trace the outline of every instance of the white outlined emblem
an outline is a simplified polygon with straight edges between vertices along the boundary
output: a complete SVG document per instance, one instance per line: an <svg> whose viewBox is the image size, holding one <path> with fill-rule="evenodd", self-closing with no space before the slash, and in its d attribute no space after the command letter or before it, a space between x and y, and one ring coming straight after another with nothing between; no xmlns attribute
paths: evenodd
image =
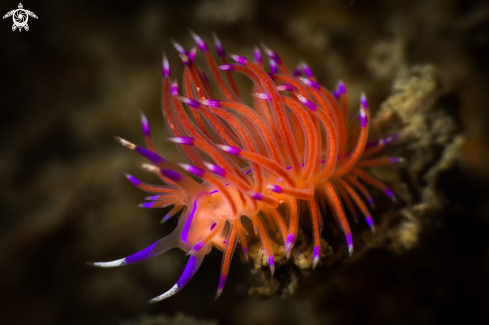
<svg viewBox="0 0 489 325"><path fill-rule="evenodd" d="M37 19L38 17L31 11L23 9L23 7L22 3L19 3L18 8L9 12L3 16L3 19L12 16L13 20L12 31L15 31L17 27L20 33L23 27L27 32L29 29L29 27L27 23L28 21L28 17L30 16Z"/></svg>

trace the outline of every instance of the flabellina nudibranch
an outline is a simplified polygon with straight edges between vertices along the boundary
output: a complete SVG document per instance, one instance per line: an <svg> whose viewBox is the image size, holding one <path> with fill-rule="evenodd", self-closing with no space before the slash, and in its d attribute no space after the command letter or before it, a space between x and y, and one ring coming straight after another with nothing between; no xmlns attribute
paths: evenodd
<svg viewBox="0 0 489 325"><path fill-rule="evenodd" d="M318 263L321 249L320 242L324 222L318 206L327 205L345 236L349 254L353 254L353 241L350 227L342 202L356 221L356 208L361 212L371 230L376 230L367 205L374 202L365 185L377 188L394 200L394 195L388 187L365 172L362 167L375 166L399 162L401 158L393 157L376 159L370 157L398 136L367 143L370 115L366 97L362 93L358 113L349 121L346 86L340 82L333 94L317 82L310 68L303 62L291 74L276 52L262 46L268 59L270 72L265 72L261 51L255 47L253 61L239 55L229 55L236 63L229 64L224 50L218 38L214 36L216 50L222 65L218 66L207 45L199 36L191 32L192 36L207 62L212 78L208 78L195 62L196 48L188 51L174 41L174 45L185 66L183 77L183 96L176 81L170 81L170 66L165 55L162 68L163 82L162 107L167 128L172 136L169 140L177 145L188 162L175 164L160 156L153 146L149 124L142 113L142 126L146 147L142 147L117 137L122 145L137 152L150 162L141 164L141 168L157 175L166 185L150 185L126 174L129 181L139 188L152 194L142 208L171 208L162 221L180 213L178 225L172 233L139 252L116 261L91 263L100 267L112 267L136 263L159 255L172 248L181 248L190 256L181 277L171 289L150 301L155 302L168 298L181 290L198 270L205 256L214 247L224 252L216 299L220 295L225 285L231 261L238 241L247 260L249 234L242 222L246 218L250 220L267 256L270 272L274 274L275 262L269 231L273 229L284 245L285 252L288 258L298 235L300 205L308 209L313 232L313 269ZM232 72L242 73L253 81L252 97L254 109L245 104L233 78ZM215 94L208 80L213 80L220 94ZM202 180L197 181L190 174Z"/></svg>

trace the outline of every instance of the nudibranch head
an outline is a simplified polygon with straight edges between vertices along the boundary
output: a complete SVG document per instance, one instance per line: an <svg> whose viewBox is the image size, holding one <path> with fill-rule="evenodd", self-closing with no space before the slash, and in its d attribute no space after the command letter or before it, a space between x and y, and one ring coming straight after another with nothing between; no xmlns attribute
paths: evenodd
<svg viewBox="0 0 489 325"><path fill-rule="evenodd" d="M190 33L206 59L211 75L210 79L195 62L196 49L189 51L174 41L174 45L185 66L181 94L176 81L170 81L170 65L165 55L162 64L163 87L163 109L166 126L172 137L167 140L176 144L185 156L186 162L175 164L160 156L153 146L149 122L143 113L141 119L146 146L142 147L120 138L115 139L126 147L137 152L150 162L140 165L145 170L157 175L166 185L147 184L130 175L125 176L137 187L152 194L142 208L171 208L161 222L179 214L178 224L172 233L139 252L116 261L92 263L101 267L111 267L134 263L159 255L174 247L182 249L190 256L182 276L170 290L150 301L155 302L172 296L187 284L200 266L205 256L214 247L224 252L217 298L225 286L231 260L238 241L247 259L249 233L243 224L243 219L249 219L264 249L272 275L276 266L269 227L272 223L288 257L297 238L299 226L299 201L309 208L313 235L313 268L320 262L321 247L320 243L323 221L318 200L325 200L337 224L344 233L349 254L353 254L353 240L344 205L355 220L359 209L371 231L376 231L367 204L372 205L373 201L365 185L377 188L393 199L392 191L361 168L399 162L401 158L394 157L374 159L370 157L387 144L395 140L396 136L367 143L370 114L366 96L362 93L358 112L352 120L348 118L347 89L341 81L332 93L318 83L310 68L303 61L291 74L277 53L262 45L265 54L269 60L270 73L264 70L262 53L258 48L254 48L254 61L238 55L229 55L237 63L228 63L224 48L214 34L215 46L222 65L216 63L207 44L196 33ZM251 92L238 91L232 72L244 74L253 82L252 96L253 108L244 103L240 94ZM208 80L213 81L220 94L215 94Z"/></svg>

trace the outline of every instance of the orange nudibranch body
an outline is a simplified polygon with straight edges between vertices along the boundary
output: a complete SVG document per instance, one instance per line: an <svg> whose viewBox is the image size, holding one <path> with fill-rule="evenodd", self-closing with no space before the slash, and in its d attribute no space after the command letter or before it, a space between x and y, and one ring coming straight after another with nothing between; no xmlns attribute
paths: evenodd
<svg viewBox="0 0 489 325"><path fill-rule="evenodd" d="M394 200L393 191L360 168L400 162L401 158L396 157L376 159L369 158L387 144L396 140L396 136L368 143L369 108L365 95L361 96L358 113L349 120L346 87L341 82L332 94L317 82L310 68L303 63L291 74L276 53L266 47L262 48L269 59L270 72L265 72L260 49L255 48L254 61L235 55L229 56L237 63L229 64L221 42L215 37L216 50L221 62L219 67L206 44L197 34L191 34L206 60L211 74L211 78L195 63L196 49L188 51L178 44L174 44L185 66L181 94L177 81L170 81L170 66L165 56L163 60L163 110L166 126L172 136L169 140L177 145L186 159L185 163L173 164L157 154L152 142L150 129L146 116L141 117L146 149L117 137L119 142L149 160L150 164L143 164L142 168L158 175L166 185L147 184L130 175L125 175L135 186L153 194L146 203L139 205L145 208L170 208L163 221L180 213L178 225L172 233L139 252L116 261L92 263L97 266L110 267L134 263L159 255L174 247L179 247L190 256L181 278L171 289L150 301L155 302L172 296L187 284L200 266L204 257L214 246L224 252L217 298L223 290L228 275L231 259L239 242L246 257L248 252L247 240L254 232L263 245L272 275L276 266L271 241L282 240L287 257L296 242L299 226L299 211L304 207L308 209L313 236L313 268L319 263L321 249L320 240L324 223L320 207L328 206L333 217L345 236L349 254L353 253L353 238L343 204L348 208L348 214L356 220L357 210L362 214L371 230L376 230L367 206L374 203L365 185L379 189ZM253 81L252 93L254 108L243 103L243 91L238 89L233 78L233 72L240 72ZM248 232L243 224L245 218L249 219L255 230ZM270 236L269 229L273 223L277 236ZM214 93L210 81L214 82L219 94Z"/></svg>

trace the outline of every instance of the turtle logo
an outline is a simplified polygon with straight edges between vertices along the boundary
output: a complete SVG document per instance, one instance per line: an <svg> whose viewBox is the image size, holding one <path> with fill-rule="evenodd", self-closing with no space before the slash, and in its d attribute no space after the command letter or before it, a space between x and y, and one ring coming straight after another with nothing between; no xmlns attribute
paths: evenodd
<svg viewBox="0 0 489 325"><path fill-rule="evenodd" d="M30 16L37 19L38 17L31 11L23 9L23 7L22 3L19 3L18 8L9 12L3 16L3 19L12 16L13 20L12 31L16 31L17 27L20 33L23 27L27 32L29 29L29 27L27 23L28 21L28 17Z"/></svg>

